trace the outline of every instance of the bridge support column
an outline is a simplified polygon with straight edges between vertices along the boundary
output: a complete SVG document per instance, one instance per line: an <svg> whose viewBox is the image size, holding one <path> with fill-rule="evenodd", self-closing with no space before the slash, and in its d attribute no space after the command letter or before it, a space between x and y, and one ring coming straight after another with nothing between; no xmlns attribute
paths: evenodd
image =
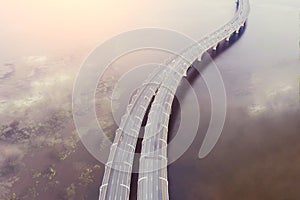
<svg viewBox="0 0 300 200"><path fill-rule="evenodd" d="M230 40L230 36L226 38L226 41L229 42Z"/></svg>
<svg viewBox="0 0 300 200"><path fill-rule="evenodd" d="M239 29L234 32L237 34L239 33Z"/></svg>
<svg viewBox="0 0 300 200"><path fill-rule="evenodd" d="M214 46L213 49L215 52L217 50L218 44Z"/></svg>

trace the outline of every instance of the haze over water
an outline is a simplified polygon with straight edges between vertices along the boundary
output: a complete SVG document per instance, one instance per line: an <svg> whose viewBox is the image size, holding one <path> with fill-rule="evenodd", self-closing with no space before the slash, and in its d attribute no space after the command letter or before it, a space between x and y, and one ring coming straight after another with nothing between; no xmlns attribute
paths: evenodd
<svg viewBox="0 0 300 200"><path fill-rule="evenodd" d="M300 76L299 45L300 3L296 0L252 0L251 11L244 34L235 44L216 58L215 63L222 73L227 93L227 115L224 130L219 141L212 152L206 158L199 160L198 154L210 117L210 104L209 95L202 78L198 75L192 84L199 101L201 115L199 132L193 144L183 156L169 167L169 190L171 199L210 199L214 200L225 199L300 199L299 187L300 181L300 147L298 143L300 136L299 81ZM22 2L13 0L4 2L0 9L0 57L1 67L8 62L14 64L14 74L0 81L0 125L5 125L16 119L24 120L21 124L29 121L36 125L46 117L55 111L65 109L71 113L71 102L72 85L81 64L90 51L100 43L113 36L122 32L142 27L160 27L175 30L197 39L214 30L231 19L235 10L235 1L215 0L210 1L196 0L178 2L170 1L95 1L43 1L31 0ZM43 170L55 162L56 177L61 183L60 188L69 188L74 181L77 191L80 186L75 179L88 162L90 168L97 172L90 176L93 181L81 185L85 199L96 199L103 172L103 167L95 167L96 162L80 144L74 153L63 162L55 160L53 156L60 148L45 147L43 151L33 150L34 162L25 156L28 173L33 173L31 169ZM1 168L8 157L21 155L22 150L21 145L1 140L0 147L2 152L0 162ZM11 188L13 192L23 195L26 188L35 184L35 180L22 174L18 168L13 172L24 177ZM39 198L48 199L66 198L54 185L49 191L39 191ZM70 133L74 131L71 115L67 115L65 128L59 129L60 133L68 138ZM129 59L112 64L112 68L129 68L136 61L133 55ZM177 126L181 118L173 114L171 128ZM192 107L183 97L182 111ZM164 56L154 56L157 61L163 61ZM6 181L7 177L1 174L0 178ZM187 89L187 95L193 91ZM139 85L139 81L131 83ZM195 123L191 117L190 123Z"/></svg>

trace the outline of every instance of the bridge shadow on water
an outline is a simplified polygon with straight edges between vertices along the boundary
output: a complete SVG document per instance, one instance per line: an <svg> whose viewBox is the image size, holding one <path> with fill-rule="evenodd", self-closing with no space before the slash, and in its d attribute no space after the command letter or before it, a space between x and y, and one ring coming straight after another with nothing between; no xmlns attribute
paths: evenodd
<svg viewBox="0 0 300 200"><path fill-rule="evenodd" d="M195 83L196 79L198 79L204 71L209 65L210 64L223 53L231 47L241 38L245 31L247 27L247 21L244 26L240 29L239 33L235 33L231 36L229 41L224 40L219 43L217 48L216 50L210 49L205 53L203 55L200 62L197 60L193 62L191 66L188 70L187 73L187 77L184 78L190 83L192 87ZM180 84L176 92L176 93L172 106L172 114L170 119L169 128L168 143L173 137L177 134L175 134L179 126L174 124L175 120L176 122L180 116L181 112L179 103L178 98L183 99L186 94L189 90L188 85L184 84Z"/></svg>
<svg viewBox="0 0 300 200"><path fill-rule="evenodd" d="M193 86L196 80L210 63L228 49L236 43L243 34L247 26L245 22L245 26L241 28L238 34L235 33L231 36L230 41L221 41L218 46L216 50L210 49L204 55L201 62L196 60L191 66L188 70L186 79L187 79L191 86ZM179 127L180 121L181 112L180 105L178 99L182 99L186 94L188 90L188 86L185 84L180 84L177 90L176 95L172 104L172 113L170 117L168 138L168 142L174 138ZM129 200L137 200L137 191L138 173L132 173L130 195ZM142 137L148 116L151 104L147 107L147 111L142 124L142 128L140 132L140 137L137 142L137 147L135 153L140 153L142 144ZM139 162L134 162L133 168L138 169ZM175 194L170 191L170 199L174 199ZM135 157L134 160L139 160L139 157ZM154 100L152 98L151 102Z"/></svg>
<svg viewBox="0 0 300 200"><path fill-rule="evenodd" d="M168 142L170 142L176 135L181 121L180 116L181 118L181 110L178 98L179 99L183 99L191 89L188 87L195 85L197 79L201 78L201 74L204 73L205 69L216 59L235 44L243 35L247 27L247 21L244 26L240 28L239 33L232 34L229 41L224 40L219 43L216 50L210 49L202 55L201 61L195 60L191 66L188 70L186 80L189 82L190 86L188 84L180 84L177 89L175 97L172 106L172 113L170 117L168 137ZM174 163L168 166L168 176L170 181L169 184L169 193L170 199L184 199L184 196L180 196L184 193L180 192L181 188L176 188L176 183L172 183L172 176L176 176L176 174L180 173L178 170L172 169L173 164L175 167L176 163L175 161ZM197 133L196 138L203 139L205 131L201 131ZM194 155L197 156L198 152L191 151L196 154ZM197 147L197 151L200 149ZM207 90L203 92L208 92ZM204 128L208 128L208 123L207 127Z"/></svg>
<svg viewBox="0 0 300 200"><path fill-rule="evenodd" d="M219 43L217 48L218 49L214 50L212 48L207 51L207 53L204 53L202 58L201 61L196 60L188 70L186 79L188 80L191 85L193 85L196 79L197 79L210 63L211 63L223 53L231 47L241 38L245 31L247 26L247 23L245 23L245 27L244 25L237 34L235 33L230 37L230 41L228 42L224 40ZM186 88L178 88L177 92L184 92L187 90L183 90Z"/></svg>

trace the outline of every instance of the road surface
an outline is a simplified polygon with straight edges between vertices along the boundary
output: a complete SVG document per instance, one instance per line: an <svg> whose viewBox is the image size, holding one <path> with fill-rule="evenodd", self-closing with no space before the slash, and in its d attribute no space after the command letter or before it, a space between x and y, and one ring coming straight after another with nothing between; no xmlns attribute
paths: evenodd
<svg viewBox="0 0 300 200"><path fill-rule="evenodd" d="M169 199L168 191L167 168L167 138L169 118L172 104L176 90L181 80L186 74L187 70L196 59L201 59L201 56L210 48L216 49L219 42L226 40L228 41L233 34L237 33L244 24L247 19L249 12L249 0L238 0L238 8L234 17L226 24L212 33L208 35L192 46L183 51L181 55L171 59L166 63L167 67L159 66L144 83L133 98L127 108L127 111L122 118L120 126L116 132L113 144L112 144L109 157L105 167L105 172L100 190L99 200L125 200L129 199L131 175L133 162L137 140L144 116L147 108L151 103L151 99L155 97L150 110L143 140L140 162L138 185L138 199L148 200L149 199L161 199L165 200Z"/></svg>

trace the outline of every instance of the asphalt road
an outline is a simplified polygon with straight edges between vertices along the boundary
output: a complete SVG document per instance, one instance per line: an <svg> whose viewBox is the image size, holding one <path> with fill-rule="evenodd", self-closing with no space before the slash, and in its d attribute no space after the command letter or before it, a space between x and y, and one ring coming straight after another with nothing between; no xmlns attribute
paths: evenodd
<svg viewBox="0 0 300 200"><path fill-rule="evenodd" d="M169 199L168 191L167 168L167 138L169 118L171 111L171 107L176 90L183 76L185 76L188 69L195 60L200 58L210 48L216 49L219 42L224 40L228 40L234 34L244 25L249 13L249 4L248 0L240 0L238 4L239 5L236 13L232 20L214 32L205 37L194 45L182 52L181 57L176 57L171 60L166 67L158 67L146 81L134 97L128 106L126 114L123 117L119 128L116 133L105 169L104 177L100 190L99 199L125 200L129 199L131 174L136 145L143 118L153 96L155 97L150 110L143 140L140 162L138 186L138 199L162 199L164 200Z"/></svg>

